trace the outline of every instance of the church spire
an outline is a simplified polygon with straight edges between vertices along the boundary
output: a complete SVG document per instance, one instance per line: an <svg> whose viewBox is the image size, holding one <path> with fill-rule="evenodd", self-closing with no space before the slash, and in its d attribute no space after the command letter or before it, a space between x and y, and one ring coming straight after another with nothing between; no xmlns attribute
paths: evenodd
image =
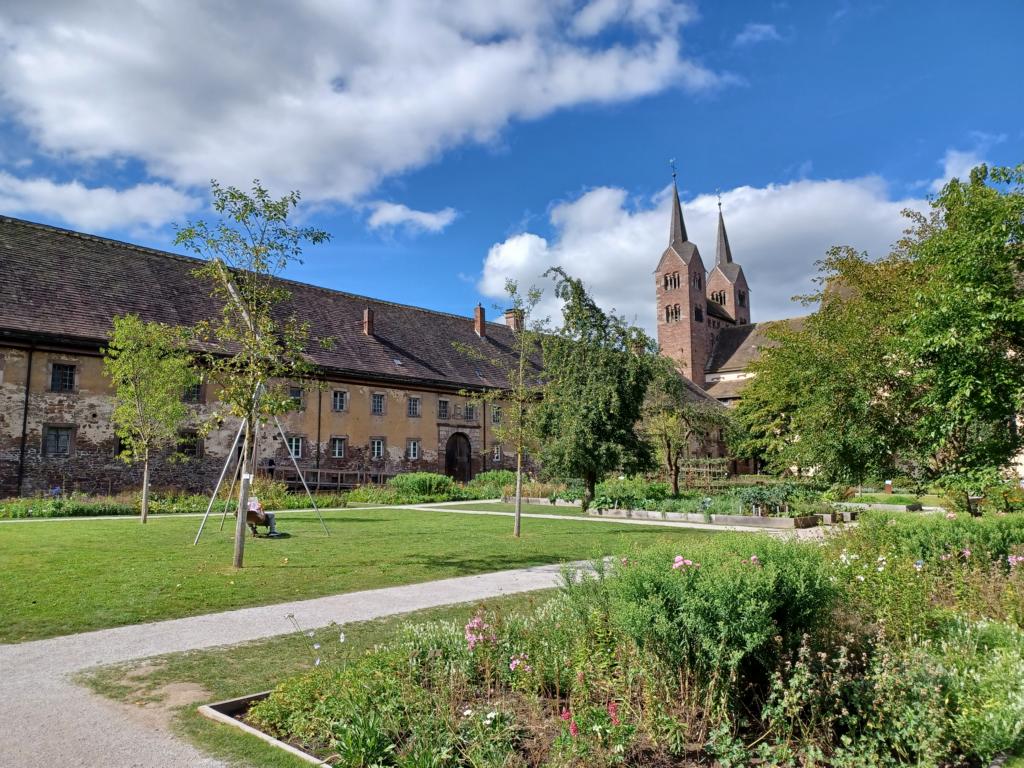
<svg viewBox="0 0 1024 768"><path fill-rule="evenodd" d="M733 263L731 250L724 222L721 205L721 200L719 197L718 206L719 210L716 258L716 264L720 266Z"/></svg>
<svg viewBox="0 0 1024 768"><path fill-rule="evenodd" d="M672 168L673 188L672 215L670 237L670 241L669 245L678 251L683 243L687 242L688 238L683 218L676 180L675 160L669 162Z"/></svg>

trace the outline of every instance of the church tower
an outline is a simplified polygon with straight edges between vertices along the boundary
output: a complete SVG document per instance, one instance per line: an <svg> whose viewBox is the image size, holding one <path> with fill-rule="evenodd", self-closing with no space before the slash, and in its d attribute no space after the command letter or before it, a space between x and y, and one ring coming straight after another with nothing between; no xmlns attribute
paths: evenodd
<svg viewBox="0 0 1024 768"><path fill-rule="evenodd" d="M709 299L721 305L737 325L745 325L751 321L749 288L743 270L733 259L720 203L719 201L718 233L715 264L708 276L707 285L707 295Z"/></svg>
<svg viewBox="0 0 1024 768"><path fill-rule="evenodd" d="M697 385L703 387L705 383L705 366L710 355L711 340L706 317L707 310L705 289L706 271L697 247L688 238L673 172L673 194L669 245L662 255L655 272L658 341L661 352L674 360L683 374Z"/></svg>

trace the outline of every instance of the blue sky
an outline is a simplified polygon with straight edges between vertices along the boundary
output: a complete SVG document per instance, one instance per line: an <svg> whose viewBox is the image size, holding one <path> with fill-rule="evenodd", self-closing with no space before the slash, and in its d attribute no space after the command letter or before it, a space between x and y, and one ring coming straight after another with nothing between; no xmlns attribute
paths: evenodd
<svg viewBox="0 0 1024 768"><path fill-rule="evenodd" d="M544 286L538 275L556 262L586 280L602 303L651 328L654 266L667 240L668 158L676 158L690 235L711 265L716 190L720 190L733 248L752 285L754 320L803 313L788 297L809 290L815 262L832 243L882 253L902 230L901 208L923 209L942 181L980 161L1006 165L1024 161L1024 106L1019 79L1024 63L1017 30L1024 28L1024 5L1017 2L673 2L666 0L379 2L353 0L321 6L309 0L284 18L274 4L169 4L161 11L96 2L6 4L0 11L0 212L167 248L176 222L207 215L205 179L241 184L258 175L276 190L303 190L303 217L333 233L332 243L310 250L288 276L340 289L468 315L475 303L500 304L505 277Z"/></svg>

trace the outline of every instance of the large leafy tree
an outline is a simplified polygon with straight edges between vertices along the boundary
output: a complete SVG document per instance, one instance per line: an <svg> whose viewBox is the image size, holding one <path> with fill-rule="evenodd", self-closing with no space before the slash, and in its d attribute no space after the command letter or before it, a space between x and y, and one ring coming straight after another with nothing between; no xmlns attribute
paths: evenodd
<svg viewBox="0 0 1024 768"><path fill-rule="evenodd" d="M120 458L128 463L142 462L143 468L140 521L146 523L149 510L151 460L157 452L174 444L181 426L189 413L183 401L186 389L198 380L187 348L188 335L186 330L154 322L145 322L134 314L114 317L110 342L103 351L104 371L113 384L115 408L112 415L115 431L121 441Z"/></svg>
<svg viewBox="0 0 1024 768"><path fill-rule="evenodd" d="M742 436L735 448L742 454L760 453L776 471L793 465L814 468L833 480L852 481L894 473L950 481L993 477L1023 445L1016 420L1024 409L1024 168L974 169L968 183L953 179L933 201L930 216L909 213L913 226L888 256L875 262L846 248L833 248L821 265L820 292L807 299L821 305L798 329L780 324L768 332L772 345L764 350L737 414Z"/></svg>
<svg viewBox="0 0 1024 768"><path fill-rule="evenodd" d="M685 384L681 374L669 359L662 357L654 361L654 377L649 387L643 404L641 428L662 463L671 485L673 494L679 494L679 475L682 464L693 455L694 448L710 439L714 431L726 429L729 423L728 410L718 402L695 395Z"/></svg>
<svg viewBox="0 0 1024 768"><path fill-rule="evenodd" d="M524 294L520 292L517 281L507 279L505 287L510 310L517 319L511 327L512 343L510 348L502 349L496 354L489 354L476 347L456 344L456 348L472 359L485 362L497 370L506 383L504 388L464 393L474 399L491 403L492 409L499 409L500 418L492 427L493 440L505 449L512 448L516 456L516 475L513 536L518 538L521 532L522 484L525 455L536 445L534 419L536 408L543 395L540 340L545 328L544 321L535 317L535 311L543 293L533 286Z"/></svg>
<svg viewBox="0 0 1024 768"><path fill-rule="evenodd" d="M288 289L276 278L289 264L300 260L304 243L319 244L329 239L328 233L314 228L296 226L288 220L300 197L295 191L276 199L256 180L249 193L231 186L223 187L215 181L211 184L213 207L220 219L212 225L204 221L191 222L179 231L175 241L207 260L196 272L208 282L213 296L223 305L219 317L200 324L195 333L205 344L204 367L218 388L219 405L216 419L235 418L244 423L243 462L235 534L234 567L241 568L243 561L249 480L255 461L254 432L260 424L295 407L286 386L292 381L306 378L314 371L305 354L309 341L309 325L287 310Z"/></svg>
<svg viewBox="0 0 1024 768"><path fill-rule="evenodd" d="M582 478L585 486L584 506L593 499L596 483L613 468L630 472L643 471L655 467L650 445L638 429L644 398L653 373L656 344L641 330L631 326L621 318L603 311L587 293L581 281L569 276L560 268L554 268L547 273L555 282L556 296L563 301L561 329L556 333L545 335L542 341L545 379L544 398L537 408L537 426L542 445L541 458L546 471L556 475Z"/></svg>
<svg viewBox="0 0 1024 768"><path fill-rule="evenodd" d="M1024 167L987 169L983 164L972 171L968 181L952 180L934 201L931 217L914 216L915 227L902 247L914 262L918 278L910 308L899 324L902 348L908 360L921 417L916 425L915 438L932 460L936 474L947 477L1002 468L1022 446L1022 436L1015 419L1024 412Z"/></svg>

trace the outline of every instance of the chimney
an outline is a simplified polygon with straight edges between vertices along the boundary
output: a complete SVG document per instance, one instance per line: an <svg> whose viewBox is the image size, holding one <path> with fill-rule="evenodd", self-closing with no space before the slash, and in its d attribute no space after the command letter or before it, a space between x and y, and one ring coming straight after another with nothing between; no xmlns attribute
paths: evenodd
<svg viewBox="0 0 1024 768"><path fill-rule="evenodd" d="M363 314L363 333L368 336L374 336L374 311L370 308L365 308Z"/></svg>
<svg viewBox="0 0 1024 768"><path fill-rule="evenodd" d="M485 311L481 304L478 304L474 311L474 329L477 335L482 338L486 337L485 318Z"/></svg>
<svg viewBox="0 0 1024 768"><path fill-rule="evenodd" d="M522 331L523 327L523 311L519 309L511 308L506 310L504 314L506 326L516 332Z"/></svg>

